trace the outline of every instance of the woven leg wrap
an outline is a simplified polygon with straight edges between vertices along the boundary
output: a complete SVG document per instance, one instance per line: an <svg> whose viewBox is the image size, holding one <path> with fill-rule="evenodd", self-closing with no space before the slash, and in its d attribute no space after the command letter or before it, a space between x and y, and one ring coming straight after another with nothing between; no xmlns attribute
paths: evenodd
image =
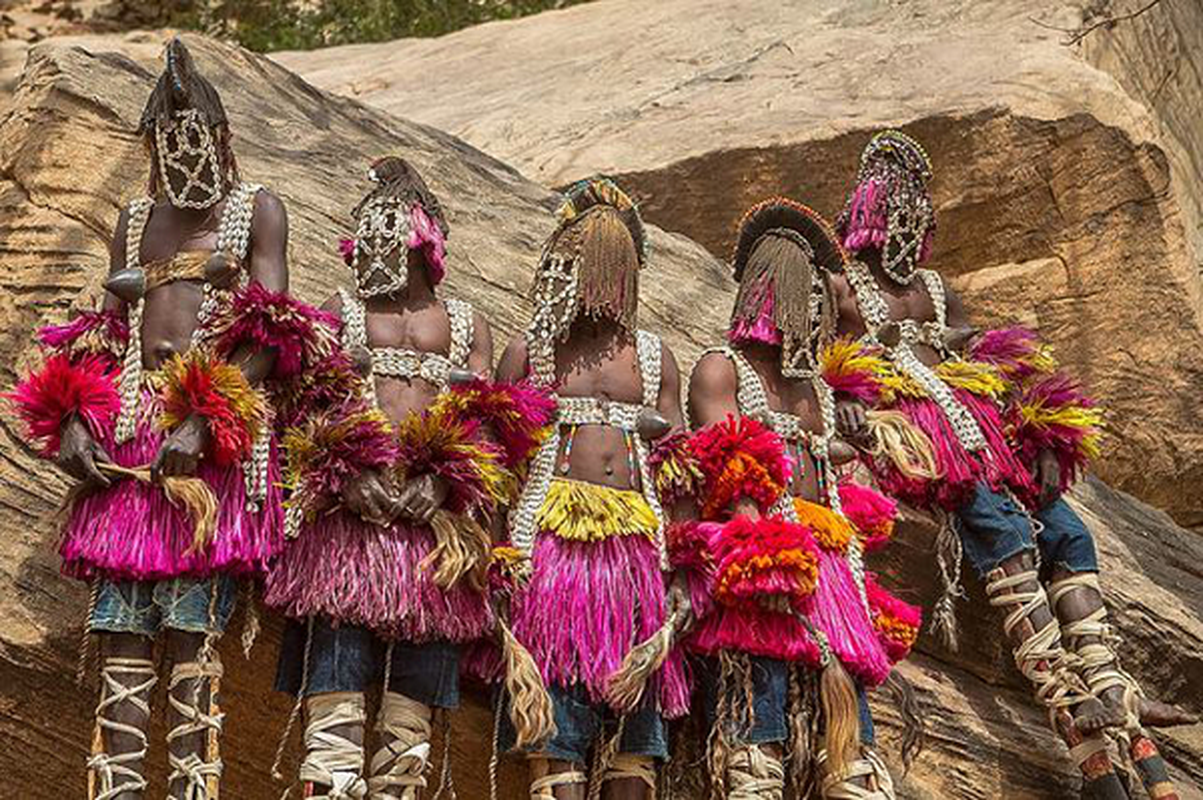
<svg viewBox="0 0 1203 800"><path fill-rule="evenodd" d="M398 796L407 800L415 800L427 783L424 773L427 771L431 747L432 711L430 707L396 693L385 691L375 728L384 743L371 760L371 776L368 782L371 800L387 800ZM400 795L390 792L395 788L401 788Z"/></svg>
<svg viewBox="0 0 1203 800"><path fill-rule="evenodd" d="M168 760L171 771L168 778L169 784L178 780L185 780L185 799L190 800L216 800L218 794L223 765L219 755L219 742L224 716L219 710L216 699L223 670L218 656L214 652L207 660L177 663L172 669L169 683L168 700L172 707L184 720L166 734L169 747ZM204 757L194 752L182 758L171 752L170 747L176 740L198 733L205 734ZM208 700L205 709L200 708L199 681L208 681ZM177 696L176 689L184 682L196 682L183 698Z"/></svg>
<svg viewBox="0 0 1203 800"><path fill-rule="evenodd" d="M1081 620L1062 621L1061 628L1067 644L1076 654L1078 671L1096 697L1117 686L1123 690L1123 704L1126 716L1124 728L1133 731L1140 729L1139 702L1143 694L1136 680L1120 667L1114 647L1120 640L1107 620L1108 615L1105 608L1099 608ZM1101 601L1102 596L1097 573L1085 573L1069 576L1050 585L1050 601L1055 611L1060 600L1070 593L1081 590L1093 592ZM1085 638L1097 641L1084 642Z"/></svg>
<svg viewBox="0 0 1203 800"><path fill-rule="evenodd" d="M1054 617L1049 623L1016 646L1014 656L1016 665L1022 674L1034 685L1037 699L1053 712L1062 709L1070 709L1091 697L1089 689L1072 669L1074 662L1067 654L1061 644L1059 624ZM1001 570L995 570L990 574L986 589L990 605L1010 610L1004 621L1004 632L1011 638L1019 626L1030 621L1031 615L1039 609L1048 607L1048 599L1035 571L1027 571L1008 576Z"/></svg>
<svg viewBox="0 0 1203 800"><path fill-rule="evenodd" d="M362 729L366 722L365 702L362 693L340 692L312 696L305 701L307 723L304 738L307 753L299 771L299 778L304 783L330 787L328 794L310 795L311 800L360 800L366 796L368 788L362 776L365 757L363 745L348 739L334 731L346 727L358 727Z"/></svg>
<svg viewBox="0 0 1203 800"><path fill-rule="evenodd" d="M105 659L101 667L102 697L96 709L96 724L92 753L87 763L89 774L89 800L110 800L127 791L144 791L148 785L146 779L131 766L145 758L149 748L148 737L143 729L107 718L106 712L123 703L129 703L149 720L150 714L149 696L157 682L157 671L153 662L147 659L110 657ZM140 742L138 749L118 754L109 754L104 751L104 733L106 732L135 736ZM128 686L119 680L117 676L130 676L141 681Z"/></svg>
<svg viewBox="0 0 1203 800"><path fill-rule="evenodd" d="M549 764L547 758L535 756L530 759L532 778L530 793L531 800L555 800L554 789L559 786L579 785L588 783L588 776L582 771L575 769L565 772L549 773Z"/></svg>
<svg viewBox="0 0 1203 800"><path fill-rule="evenodd" d="M784 766L781 760L755 745L743 745L732 750L728 761L727 776L729 791L726 797L730 800L782 800L784 793L785 777Z"/></svg>
<svg viewBox="0 0 1203 800"><path fill-rule="evenodd" d="M602 784L613 781L628 779L637 779L641 781L654 793L656 786L656 770L654 758L647 756L642 756L624 753L619 753L612 760L610 765L601 778Z"/></svg>
<svg viewBox="0 0 1203 800"><path fill-rule="evenodd" d="M871 749L863 748L861 758L848 763L847 769L838 774L825 774L822 780L820 796L825 800L895 800L896 797L892 778L884 761ZM827 755L823 750L818 758L821 767L826 763Z"/></svg>

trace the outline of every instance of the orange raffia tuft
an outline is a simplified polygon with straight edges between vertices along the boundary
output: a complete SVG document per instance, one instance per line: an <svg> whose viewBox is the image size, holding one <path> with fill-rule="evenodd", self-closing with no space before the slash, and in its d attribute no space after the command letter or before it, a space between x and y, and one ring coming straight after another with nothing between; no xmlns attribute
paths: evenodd
<svg viewBox="0 0 1203 800"><path fill-rule="evenodd" d="M809 529L817 545L826 551L841 554L845 553L856 532L849 522L826 507L818 504L796 499L794 504L798 518L798 522Z"/></svg>

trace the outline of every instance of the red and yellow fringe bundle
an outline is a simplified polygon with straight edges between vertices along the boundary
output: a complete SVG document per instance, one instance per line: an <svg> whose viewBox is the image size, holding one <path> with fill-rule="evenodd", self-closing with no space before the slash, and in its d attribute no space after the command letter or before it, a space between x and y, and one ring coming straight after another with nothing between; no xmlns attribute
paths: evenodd
<svg viewBox="0 0 1203 800"><path fill-rule="evenodd" d="M207 420L211 438L210 449L215 463L221 466L233 465L249 455L260 430L267 423L268 409L264 396L252 387L239 368L198 349L194 349L181 356L175 357L163 367L161 427L168 431L176 430L189 416L201 416Z"/></svg>

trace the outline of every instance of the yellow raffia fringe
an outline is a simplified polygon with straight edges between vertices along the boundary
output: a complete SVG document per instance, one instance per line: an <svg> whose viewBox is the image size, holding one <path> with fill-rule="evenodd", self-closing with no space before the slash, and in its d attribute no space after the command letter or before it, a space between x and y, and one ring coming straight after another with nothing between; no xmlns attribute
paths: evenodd
<svg viewBox="0 0 1203 800"><path fill-rule="evenodd" d="M878 377L889 370L889 362L879 355L874 354L852 339L842 338L824 347L820 354L820 362L823 374L830 378L866 374Z"/></svg>
<svg viewBox="0 0 1203 800"><path fill-rule="evenodd" d="M1101 456L1102 428L1104 421L1102 409L1077 405L1050 408L1041 403L1020 405L1020 413L1025 425L1041 429L1058 426L1087 431L1077 447L1083 456L1092 459Z"/></svg>
<svg viewBox="0 0 1203 800"><path fill-rule="evenodd" d="M417 450L456 455L471 461L480 481L484 493L494 505L505 502L507 489L512 479L510 473L500 464L496 453L473 442L463 424L457 420L452 405L434 405L424 415L412 412L396 426L398 439ZM409 478L407 471L408 464L403 460L397 464L398 477L402 483Z"/></svg>
<svg viewBox="0 0 1203 800"><path fill-rule="evenodd" d="M1006 394L1010 386L995 366L983 362L967 361L945 361L932 368L935 374L952 388L965 390L975 395L999 398ZM927 393L918 382L897 370L891 365L884 363L876 368L877 377L883 388L883 397L888 402L899 396L910 398L927 398Z"/></svg>
<svg viewBox="0 0 1203 800"><path fill-rule="evenodd" d="M811 530L815 542L824 550L841 554L845 553L852 538L855 534L855 530L849 522L826 507L800 498L794 498L794 504L799 523Z"/></svg>
<svg viewBox="0 0 1203 800"><path fill-rule="evenodd" d="M658 520L642 495L637 492L561 478L553 480L539 514L539 528L555 533L559 538L575 541L600 541L615 535L642 535L652 539L658 528Z"/></svg>
<svg viewBox="0 0 1203 800"><path fill-rule="evenodd" d="M332 422L329 414L319 417L306 426L289 428L283 436L282 446L287 458L285 484L289 488L296 488L315 460L329 447L339 442L358 426L365 424L374 424L385 430L390 429L391 423L386 414L378 409L369 409L350 414Z"/></svg>
<svg viewBox="0 0 1203 800"><path fill-rule="evenodd" d="M662 460L656 472L655 480L658 491L662 497L671 495L675 490L681 493L688 494L693 494L703 478L702 472L693 459L680 457L676 452Z"/></svg>

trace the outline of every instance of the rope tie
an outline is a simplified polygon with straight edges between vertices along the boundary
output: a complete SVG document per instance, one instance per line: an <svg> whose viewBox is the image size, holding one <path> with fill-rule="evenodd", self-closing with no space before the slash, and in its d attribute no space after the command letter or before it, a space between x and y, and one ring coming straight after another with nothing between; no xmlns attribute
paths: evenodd
<svg viewBox="0 0 1203 800"><path fill-rule="evenodd" d="M147 780L131 766L144 759L148 752L149 744L146 733L140 728L108 718L103 713L122 703L128 702L146 718L150 717L149 696L158 680L154 662L148 659L112 657L105 659L101 671L103 685L102 698L96 709L97 726L92 755L86 764L90 771L92 788L98 783L98 794L91 794L94 800L111 800L128 791L144 791L148 785ZM103 735L105 731L133 736L139 741L139 749L112 755L103 751ZM120 674L142 678L141 682L129 686L116 679ZM117 778L126 779L118 784Z"/></svg>
<svg viewBox="0 0 1203 800"><path fill-rule="evenodd" d="M932 627L948 650L955 652L959 649L957 621L955 607L956 600L967 596L962 581L963 548L955 517L941 511L940 516L940 527L936 541L937 562L941 574L942 592L933 609L932 618Z"/></svg>
<svg viewBox="0 0 1203 800"><path fill-rule="evenodd" d="M548 774L549 765L547 758L533 757L530 762L534 776L530 789L531 800L555 800L555 788L559 786L570 786L588 783L588 776L580 770L573 770Z"/></svg>
<svg viewBox="0 0 1203 800"><path fill-rule="evenodd" d="M729 785L728 800L782 800L784 795L785 773L782 760L766 752L758 745L744 745L732 750L728 762L727 778Z"/></svg>
<svg viewBox="0 0 1203 800"><path fill-rule="evenodd" d="M1014 655L1017 668L1036 688L1036 698L1053 712L1059 709L1070 709L1092 697L1089 689L1072 670L1076 662L1063 648L1060 639L1060 627L1055 618L1016 647ZM986 589L990 605L1010 610L1003 624L1006 635L1010 638L1021 623L1030 622L1030 616L1039 609L1048 607L1048 600L1044 588L1039 584L1037 571L1031 570L1007 576L997 569L987 584Z"/></svg>
<svg viewBox="0 0 1203 800"><path fill-rule="evenodd" d="M625 731L626 717L619 717L617 728L614 734L596 747L591 777L589 781L588 800L600 800L605 777L615 763L620 754L621 742Z"/></svg>
<svg viewBox="0 0 1203 800"><path fill-rule="evenodd" d="M298 773L301 782L331 787L328 793L312 796L313 800L361 800L367 796L368 787L361 775L364 763L364 749L362 744L348 739L334 731L342 727L362 727L366 720L364 697L361 693L340 692L311 696L305 704L309 719L304 734L306 755Z"/></svg>
<svg viewBox="0 0 1203 800"><path fill-rule="evenodd" d="M376 726L377 731L385 742L372 758L368 784L371 800L388 800L394 796L388 793L393 786L402 788L401 798L416 800L420 790L425 788L427 783L424 773L428 767L431 748L430 742L432 730L432 708L397 693L386 691L383 696Z"/></svg>
<svg viewBox="0 0 1203 800"><path fill-rule="evenodd" d="M827 775L822 779L821 794L822 800L895 800L895 792L892 778L884 761L872 749L865 749L860 759L850 761L844 771ZM818 755L818 760L822 765L827 759L826 750Z"/></svg>
<svg viewBox="0 0 1203 800"><path fill-rule="evenodd" d="M654 759L649 756L642 756L626 753L619 753L614 757L610 766L602 777L601 782L604 783L612 781L628 779L637 779L641 781L654 793L656 786L656 772Z"/></svg>
<svg viewBox="0 0 1203 800"><path fill-rule="evenodd" d="M273 779L279 782L283 782L282 765L285 754L292 732L304 706L309 677L315 619L311 616L307 618L305 643L302 661L302 672L300 684L297 691L295 700L284 729L279 741L270 771ZM291 784L283 791L282 798L287 798L291 791Z"/></svg>
<svg viewBox="0 0 1203 800"><path fill-rule="evenodd" d="M1063 622L1060 628L1068 646L1074 651L1080 672L1090 690L1096 697L1113 688L1122 688L1125 717L1124 729L1140 730L1139 705L1143 692L1135 678L1120 666L1115 647L1121 640L1107 620L1108 614L1106 608L1100 607L1081 619ZM1050 588L1050 602L1054 610L1064 597L1077 590L1092 590L1101 598L1102 594L1097 573L1084 573L1070 576L1052 584ZM1098 640L1086 643L1085 638Z"/></svg>
<svg viewBox="0 0 1203 800"><path fill-rule="evenodd" d="M168 699L171 707L185 720L167 733L167 741L169 746L168 759L171 770L168 778L169 784L179 780L185 780L185 799L190 800L202 800L216 795L216 786L222 774L223 764L217 754L217 739L223 727L224 714L216 710L213 686L223 675L222 663L211 655L206 661L183 662L173 666L169 682ZM204 733L206 737L205 758L194 752L182 757L170 751L170 747L175 741L199 733ZM207 679L210 683L207 713L200 708L199 688L200 682ZM176 689L186 681L195 681L193 690L186 692L187 698L182 699L176 695Z"/></svg>
<svg viewBox="0 0 1203 800"><path fill-rule="evenodd" d="M440 781L432 800L438 800L446 793L453 800L457 800L458 796L454 783L451 759L451 749L452 729L450 719L450 712L447 708L440 713L442 744L440 775Z"/></svg>

